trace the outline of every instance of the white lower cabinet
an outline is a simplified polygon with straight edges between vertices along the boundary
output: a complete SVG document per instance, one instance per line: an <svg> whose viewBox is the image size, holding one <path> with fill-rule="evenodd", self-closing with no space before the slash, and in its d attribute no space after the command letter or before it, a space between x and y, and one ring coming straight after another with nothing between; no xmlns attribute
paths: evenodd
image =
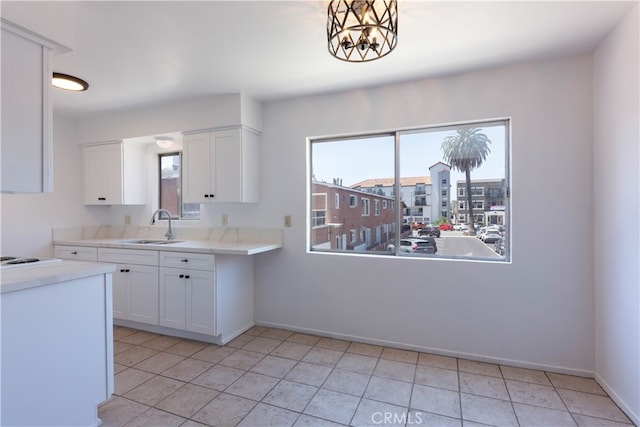
<svg viewBox="0 0 640 427"><path fill-rule="evenodd" d="M94 261L116 264L116 271L112 274L113 302L113 316L116 324L159 333L220 344L225 344L254 325L253 282L253 258L249 256L204 253L94 247L55 245L55 255L60 258Z"/></svg>
<svg viewBox="0 0 640 427"><path fill-rule="evenodd" d="M161 267L159 284L160 296L159 301L160 305L159 322L162 326L210 335L217 335L215 320L215 273L210 271L188 270L175 268Z"/></svg>
<svg viewBox="0 0 640 427"><path fill-rule="evenodd" d="M217 335L215 308L216 308L216 292L215 259L214 255L174 252L162 252L160 256L159 301L160 306L159 325L209 335Z"/></svg>
<svg viewBox="0 0 640 427"><path fill-rule="evenodd" d="M118 264L116 272L113 275L113 290L114 294L113 303L113 313L114 317L148 324L158 324L158 268L154 266L146 266L126 264Z"/></svg>
<svg viewBox="0 0 640 427"><path fill-rule="evenodd" d="M116 263L117 267L113 275L113 318L154 325L158 325L158 251L120 249L98 248L98 261Z"/></svg>

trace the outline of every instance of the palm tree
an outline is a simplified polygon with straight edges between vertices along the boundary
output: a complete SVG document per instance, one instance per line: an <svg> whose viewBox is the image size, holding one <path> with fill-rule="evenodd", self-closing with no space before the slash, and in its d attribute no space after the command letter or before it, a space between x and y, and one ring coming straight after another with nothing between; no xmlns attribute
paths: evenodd
<svg viewBox="0 0 640 427"><path fill-rule="evenodd" d="M441 146L443 153L443 158L452 168L465 173L467 202L469 213L469 233L475 234L471 187L470 171L479 167L486 158L490 151L489 145L491 142L486 135L480 132L482 129L470 127L456 130L455 135L451 135L445 138Z"/></svg>

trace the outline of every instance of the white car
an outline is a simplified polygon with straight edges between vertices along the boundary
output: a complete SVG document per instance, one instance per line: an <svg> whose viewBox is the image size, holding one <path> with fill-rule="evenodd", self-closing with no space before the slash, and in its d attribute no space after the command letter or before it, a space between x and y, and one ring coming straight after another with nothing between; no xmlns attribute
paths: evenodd
<svg viewBox="0 0 640 427"><path fill-rule="evenodd" d="M502 238L502 235L497 230L489 229L483 234L482 238L481 238L484 243L494 243L498 240Z"/></svg>

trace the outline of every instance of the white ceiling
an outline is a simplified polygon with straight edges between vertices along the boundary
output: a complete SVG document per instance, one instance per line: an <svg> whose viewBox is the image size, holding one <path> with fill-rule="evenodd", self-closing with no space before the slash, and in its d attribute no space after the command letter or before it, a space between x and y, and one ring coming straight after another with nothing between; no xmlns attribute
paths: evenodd
<svg viewBox="0 0 640 427"><path fill-rule="evenodd" d="M91 84L85 93L71 93L55 89L53 101L55 113L73 117L83 117L171 100L224 93L242 92L259 100L268 101L306 94L335 91L448 74L524 61L555 57L592 50L637 1L537 1L533 2L441 1L417 1L399 0L398 47L386 57L369 63L346 63L331 57L327 50L326 31L326 1L140 1L79 1L75 8L77 21L74 51L53 57L54 70L83 78Z"/></svg>

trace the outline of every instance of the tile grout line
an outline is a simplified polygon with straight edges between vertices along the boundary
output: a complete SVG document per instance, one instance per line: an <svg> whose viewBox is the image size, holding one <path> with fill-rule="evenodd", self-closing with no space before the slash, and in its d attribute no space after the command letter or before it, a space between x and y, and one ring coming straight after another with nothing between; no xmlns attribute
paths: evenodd
<svg viewBox="0 0 640 427"><path fill-rule="evenodd" d="M273 386L256 403L252 409L242 418L240 422L260 403L274 407L297 413L297 417L294 423L298 421L311 402L322 388L324 390L335 391L328 388L324 388L332 374L338 370L338 365L343 358L349 354L361 356L368 356L368 354L357 353L352 351L349 351L354 342L348 342L349 344L345 350L336 350L327 346L317 346L322 337L311 344L307 344L303 342L289 341L294 335L294 333L290 333L282 339L282 334L278 338L270 337L268 328L258 335L246 334L252 338L240 347L228 347L234 351L224 358L215 362L204 359L200 359L194 356L200 352L209 348L214 345L209 343L195 343L202 344L202 348L191 352L187 355L182 351L178 353L173 353L168 350L179 345L184 345L192 342L194 340L182 340L162 350L147 346L148 342L163 336L158 334L151 335L149 339L140 342L136 344L128 343L121 340L140 332L130 329L124 333L114 333L114 341L125 344L131 347L121 351L118 354L137 348L153 350L155 353L142 359L131 365L119 364L124 367L119 373L123 373L130 369L134 369L151 375L153 376L119 395L114 392L114 397L118 397L128 401L143 405L147 408L143 413L145 413L151 408L170 414L185 418L182 416L163 409L157 408L156 404L173 395L200 376L215 366L219 366L228 367L220 363L239 350L251 351L242 348L247 344L256 338L261 337L277 340L280 343L266 353L252 351L261 355L261 359L246 369L242 368L243 373L230 384L225 387L223 391L219 391L205 386L203 387L218 393L214 397L209 400L197 410L192 416L187 418L189 420L221 394L249 372L259 375L263 375L277 380ZM286 376L302 363L331 368L318 386L312 386L317 388L302 410L298 411L272 404L264 402L264 399L280 384L286 381ZM148 405L144 403L133 400L124 396L125 395L138 387L142 386L157 377L161 377L181 382L180 387L167 396L163 397L160 401L153 405ZM361 394L357 396L343 391L337 392L358 397L358 402L350 419L350 423L353 423L359 408L365 398L366 392L374 377L399 381L405 383L410 383L408 381L396 379L393 375L389 377L383 376L381 377L375 374L382 361L409 363L402 360L397 360L390 358L383 357L384 350L388 347L380 346L381 350L376 358L376 362L372 370L368 375L367 381ZM210 364L212 365L188 381L164 375L164 372L183 362L185 360L191 360ZM254 367L268 356L291 360L296 362L283 376L273 376L269 374L264 374L252 371ZM184 358L176 362L159 373L146 370L137 366L160 354L167 354ZM314 348L332 350L342 352L337 361L329 366L319 363L304 362L304 359ZM559 390L565 390L597 396L610 397L605 391L604 394L572 388L566 388L560 387L553 382L550 377L548 372L544 371L538 371L544 373L546 380L550 382L551 388L560 399L566 412L571 416L572 421L578 424L575 417L580 414L570 411L564 398L560 395ZM272 354L284 343L291 343L304 345L309 347L305 353L299 357L292 358ZM410 364L414 366L414 370L410 384L409 401L407 405L407 415L411 410L411 405L420 363L420 352L417 352L417 356L416 361ZM517 423L521 424L515 408L512 394L507 385L504 370L501 365L496 364L500 373L502 383L506 390L509 401ZM456 372L458 383L458 395L459 401L460 423L464 418L462 404L462 397L460 359L455 357L456 363ZM542 386L546 386L534 380L515 378L511 381ZM534 403L522 403L533 408L554 409L552 407ZM583 416L609 421L613 421L612 419L589 415ZM371 400L388 404L392 403L376 399ZM311 385L293 380L292 382L305 385ZM440 386L434 387L438 389L449 390ZM347 372L359 373L359 371L353 371L346 369ZM215 346L215 348L223 348L226 346ZM475 375L485 375L479 373ZM487 397L481 394L477 395ZM428 364L425 366L432 366Z"/></svg>

